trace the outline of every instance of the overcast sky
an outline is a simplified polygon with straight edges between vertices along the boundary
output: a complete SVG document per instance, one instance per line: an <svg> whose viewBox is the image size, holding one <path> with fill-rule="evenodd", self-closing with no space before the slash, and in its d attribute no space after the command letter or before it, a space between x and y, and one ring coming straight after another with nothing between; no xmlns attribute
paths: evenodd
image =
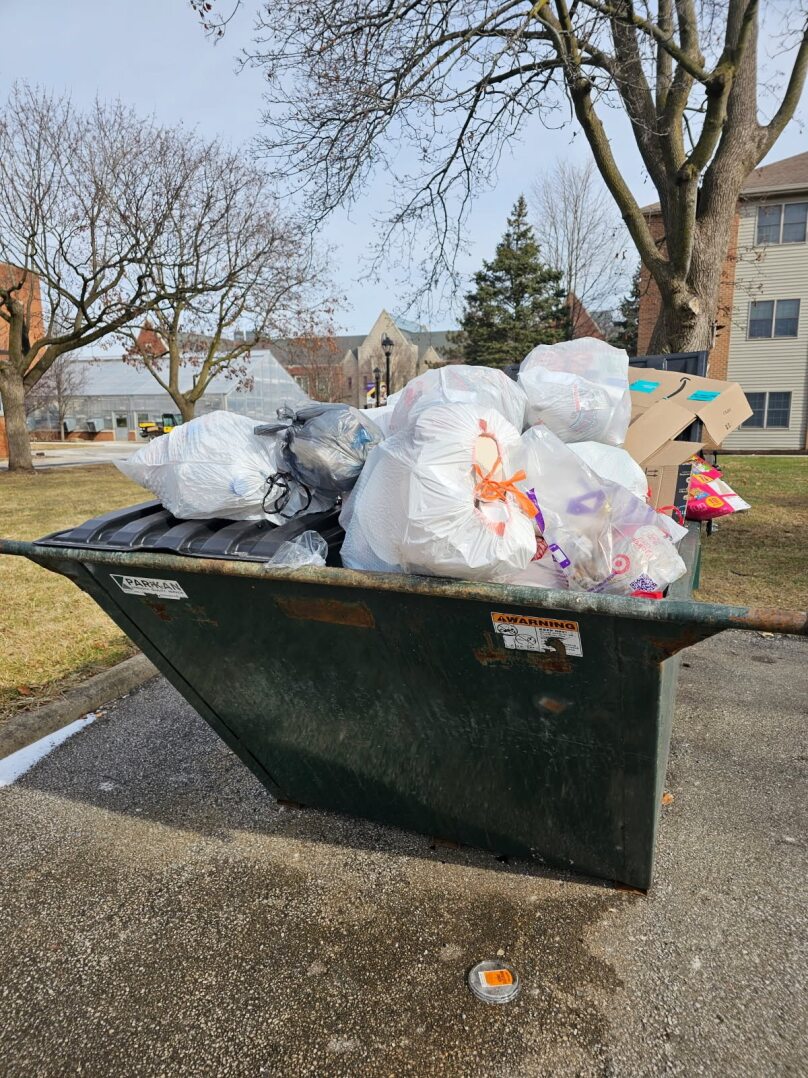
<svg viewBox="0 0 808 1078"><path fill-rule="evenodd" d="M167 122L181 121L207 135L221 134L234 143L248 143L258 133L261 98L261 75L248 69L236 75L234 59L240 44L247 41L250 25L249 11L243 12L222 43L214 46L204 37L186 0L0 0L0 32L4 44L0 56L0 90L4 97L12 81L23 77L51 88L69 90L77 104L90 103L96 94L106 98L116 97ZM382 306L394 312L402 310L404 295L396 289L392 271L389 280L362 281L362 262L373 227L372 218L384 209L392 177L379 175L349 219L345 212L335 215L327 230L327 239L337 247L334 281L348 299L339 321L344 332L366 333ZM491 255L503 231L506 216L520 193L528 193L536 172L560 156L585 161L588 153L583 139L572 126L554 133L536 125L502 162L496 191L482 195L475 205L468 228L472 248L462 267L470 273ZM645 203L655 199L653 188L646 181L629 132L619 124L610 129L616 157L636 195ZM768 160L776 160L806 150L806 135L797 123L791 123ZM432 315L434 329L456 324L456 312Z"/></svg>

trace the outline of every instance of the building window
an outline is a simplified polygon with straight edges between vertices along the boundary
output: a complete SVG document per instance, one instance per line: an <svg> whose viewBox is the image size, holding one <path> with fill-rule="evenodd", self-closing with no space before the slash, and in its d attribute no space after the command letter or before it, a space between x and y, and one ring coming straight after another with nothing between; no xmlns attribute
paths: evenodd
<svg viewBox="0 0 808 1078"><path fill-rule="evenodd" d="M774 327L774 337L796 337L798 333L798 327L800 304L799 299L777 300Z"/></svg>
<svg viewBox="0 0 808 1078"><path fill-rule="evenodd" d="M742 424L744 428L788 429L790 420L791 392L773 392L767 393L753 392L745 394L754 414Z"/></svg>
<svg viewBox="0 0 808 1078"><path fill-rule="evenodd" d="M750 304L748 332L748 339L797 337L798 333L800 299L783 299L775 301L771 300L753 301Z"/></svg>
<svg viewBox="0 0 808 1078"><path fill-rule="evenodd" d="M773 205L762 205L758 207L757 218L757 236L756 241L758 245L796 243L804 243L806 239L806 227L808 223L808 201Z"/></svg>

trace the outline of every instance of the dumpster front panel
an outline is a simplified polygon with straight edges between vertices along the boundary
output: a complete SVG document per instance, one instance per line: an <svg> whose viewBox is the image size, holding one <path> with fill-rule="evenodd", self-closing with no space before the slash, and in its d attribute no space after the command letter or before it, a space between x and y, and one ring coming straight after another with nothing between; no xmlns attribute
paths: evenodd
<svg viewBox="0 0 808 1078"><path fill-rule="evenodd" d="M659 656L646 646L647 625L601 615L529 610L461 599L335 588L288 581L176 573L152 594L148 577L124 576L100 565L88 565L94 595L127 632L134 626L146 652L185 695L190 684L204 718L215 717L239 743L233 746L275 793L302 804L356 814L430 835L645 887L650 883L654 823L639 825L641 815L654 814L663 729L660 724L661 672ZM576 625L572 637L561 627L549 653L509 646L500 630L511 617L522 637L530 634L520 623L537 614L550 626Z"/></svg>

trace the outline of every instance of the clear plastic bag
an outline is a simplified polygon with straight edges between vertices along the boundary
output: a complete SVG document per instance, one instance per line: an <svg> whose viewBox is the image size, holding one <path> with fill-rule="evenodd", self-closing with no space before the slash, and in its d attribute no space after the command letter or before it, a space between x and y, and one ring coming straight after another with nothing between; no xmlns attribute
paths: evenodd
<svg viewBox="0 0 808 1078"><path fill-rule="evenodd" d="M528 400L526 417L529 427L542 422L564 442L596 441L615 446L623 445L631 416L631 404L628 380L628 355L624 350L615 348L595 338L582 338L554 345L536 346L521 363L518 381Z"/></svg>
<svg viewBox="0 0 808 1078"><path fill-rule="evenodd" d="M648 481L642 468L625 449L597 442L577 442L569 444L569 448L593 471L600 477L624 487L641 500L645 500L648 492Z"/></svg>
<svg viewBox="0 0 808 1078"><path fill-rule="evenodd" d="M459 405L437 405L421 411L406 430L391 436L374 450L340 518L346 534L342 549L343 564L349 568L412 573L489 581L506 580L511 572L526 569L536 551L532 506L515 484L510 456L520 446L518 431L495 410Z"/></svg>
<svg viewBox="0 0 808 1078"><path fill-rule="evenodd" d="M304 486L322 495L336 496L352 488L360 473L371 449L382 441L383 435L377 426L362 412L346 404L311 403L295 410L280 409L278 423L263 424L255 428L257 434L275 436L280 440L281 470L289 473Z"/></svg>
<svg viewBox="0 0 808 1078"><path fill-rule="evenodd" d="M129 458L116 462L123 474L151 491L168 510L179 519L221 518L235 520L267 520L278 524L300 513L324 511L334 505L334 499L315 498L290 478L285 481L286 487L281 512L273 511L272 482L279 470L277 439L255 436L255 420L230 412L216 411L184 423L139 449Z"/></svg>
<svg viewBox="0 0 808 1078"><path fill-rule="evenodd" d="M685 530L659 514L623 487L600 478L545 426L530 428L522 437L522 454L518 461L527 478L519 484L535 504L537 524L556 562L563 571L572 590L626 595L661 592L686 572L686 568L674 545L674 535L685 535Z"/></svg>
<svg viewBox="0 0 808 1078"><path fill-rule="evenodd" d="M390 424L390 433L397 433L409 426L426 408L448 404L464 404L483 409L494 409L520 432L524 429L527 401L524 393L516 383L500 370L481 366L450 365L445 367L427 371L410 381L401 393L395 405Z"/></svg>
<svg viewBox="0 0 808 1078"><path fill-rule="evenodd" d="M282 543L267 564L271 566L281 566L295 568L306 566L325 566L328 553L328 543L320 534L312 530L308 530L293 539Z"/></svg>

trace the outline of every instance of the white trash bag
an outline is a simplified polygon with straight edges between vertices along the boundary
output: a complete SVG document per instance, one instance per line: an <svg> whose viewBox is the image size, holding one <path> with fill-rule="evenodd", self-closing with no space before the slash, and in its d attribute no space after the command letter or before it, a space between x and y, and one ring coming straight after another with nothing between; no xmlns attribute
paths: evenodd
<svg viewBox="0 0 808 1078"><path fill-rule="evenodd" d="M412 573L485 581L506 581L512 572L526 569L536 553L533 506L517 486L510 455L521 446L518 431L496 411L459 404L437 405L422 410L406 430L391 436L374 449L340 518L346 534L342 549L342 562L347 568Z"/></svg>
<svg viewBox="0 0 808 1078"><path fill-rule="evenodd" d="M600 478L546 427L538 426L526 431L521 440L523 452L518 461L527 478L519 483L537 507L536 522L555 560L564 573L571 590L623 594L660 592L685 573L686 568L674 545L674 540L682 537L687 531L654 510L623 487Z"/></svg>
<svg viewBox="0 0 808 1078"><path fill-rule="evenodd" d="M596 441L615 446L623 445L631 416L631 404L628 377L628 355L624 350L615 348L595 338L580 338L554 345L539 345L531 351L520 366L518 382L528 398L527 425L544 424L564 442Z"/></svg>
<svg viewBox="0 0 808 1078"><path fill-rule="evenodd" d="M645 500L648 493L648 480L642 468L627 451L621 448L597 442L569 442L569 448L593 471L600 477L623 486L641 500Z"/></svg>
<svg viewBox="0 0 808 1078"><path fill-rule="evenodd" d="M182 424L137 450L130 458L115 462L124 475L151 491L171 514L180 519L220 518L234 520L267 520L277 524L302 513L323 511L333 506L335 501L312 496L289 479L280 498L271 483L278 470L279 447L275 438L254 435L255 420L230 412L216 411Z"/></svg>
<svg viewBox="0 0 808 1078"><path fill-rule="evenodd" d="M444 367L427 371L410 381L398 397L390 424L390 433L397 433L410 425L425 408L447 404L464 404L483 409L494 409L520 432L524 429L527 401L523 390L501 370L482 366L449 365Z"/></svg>
<svg viewBox="0 0 808 1078"><path fill-rule="evenodd" d="M390 425L394 409L390 404L376 408L371 407L358 409L360 413L374 424L385 438L391 433L390 429Z"/></svg>

